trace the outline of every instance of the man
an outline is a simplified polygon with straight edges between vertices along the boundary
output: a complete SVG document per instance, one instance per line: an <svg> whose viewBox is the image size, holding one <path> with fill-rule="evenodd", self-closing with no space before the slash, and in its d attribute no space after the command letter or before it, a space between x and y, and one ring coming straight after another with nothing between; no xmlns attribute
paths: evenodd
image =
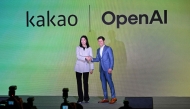
<svg viewBox="0 0 190 109"><path fill-rule="evenodd" d="M89 59L93 62L100 62L99 64L100 78L102 83L102 87L104 96L104 97L105 98L98 102L101 103L107 103L108 101L110 104L114 104L117 101L115 93L114 85L112 79L112 72L114 65L114 59L113 52L111 47L105 45L105 38L103 36L99 36L101 37L98 37L98 40L97 38L100 48L97 49L97 53L96 58L90 59L90 56ZM111 92L111 98L110 102L109 102L108 98L107 87L107 82L108 82Z"/></svg>

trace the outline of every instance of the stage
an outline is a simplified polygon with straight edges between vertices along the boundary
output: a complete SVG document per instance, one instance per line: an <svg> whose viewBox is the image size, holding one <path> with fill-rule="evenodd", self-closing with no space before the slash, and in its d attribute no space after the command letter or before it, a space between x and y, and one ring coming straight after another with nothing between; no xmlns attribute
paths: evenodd
<svg viewBox="0 0 190 109"><path fill-rule="evenodd" d="M153 108L156 109L190 109L190 97L153 97ZM35 97L34 104L39 109L60 109L60 105L63 101L62 97L60 96L33 96ZM103 97L90 97L90 99L89 103L82 103L84 109L117 109L122 106L123 106L123 101L125 97L118 97L117 96L118 100L115 104L109 104L107 103L101 104L97 102ZM75 102L77 101L77 97L75 96L69 96L68 99L69 102ZM22 97L24 102L26 102L26 101L29 96L19 96Z"/></svg>

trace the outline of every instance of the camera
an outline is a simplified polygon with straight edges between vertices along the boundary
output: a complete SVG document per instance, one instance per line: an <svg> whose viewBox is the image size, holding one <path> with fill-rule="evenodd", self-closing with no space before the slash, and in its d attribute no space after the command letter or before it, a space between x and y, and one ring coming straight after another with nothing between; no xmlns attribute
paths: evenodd
<svg viewBox="0 0 190 109"><path fill-rule="evenodd" d="M11 96L15 96L15 91L17 88L17 86L13 85L14 86L10 86L9 89L9 94L8 94L11 98Z"/></svg>
<svg viewBox="0 0 190 109"><path fill-rule="evenodd" d="M67 100L68 96L69 89L67 88L63 88L62 91L62 97L64 100L65 101L61 104L60 109L71 109L71 108Z"/></svg>
<svg viewBox="0 0 190 109"><path fill-rule="evenodd" d="M17 86L15 85L13 85L9 87L9 92L8 93L9 97L6 102L6 107L10 109L20 109L21 107L20 98L17 96L15 96L15 91L17 88Z"/></svg>
<svg viewBox="0 0 190 109"><path fill-rule="evenodd" d="M11 86L10 85L8 93L9 97L4 97L6 98L1 101L0 102L0 109L37 109L36 106L33 106L34 97L30 97L27 99L27 103L23 103L22 98L18 97L20 96L15 96L15 91L17 88L17 86L15 85Z"/></svg>
<svg viewBox="0 0 190 109"><path fill-rule="evenodd" d="M63 99L67 99L68 98L68 94L69 90L68 88L63 88L62 92L64 93L62 95Z"/></svg>
<svg viewBox="0 0 190 109"><path fill-rule="evenodd" d="M62 97L64 100L65 101L61 104L60 109L83 109L83 106L80 104L73 102L70 103L67 101L69 89L67 88L63 88L62 91Z"/></svg>
<svg viewBox="0 0 190 109"><path fill-rule="evenodd" d="M27 103L23 103L23 105L24 109L37 109L37 107L33 105L34 97L31 97L27 98Z"/></svg>

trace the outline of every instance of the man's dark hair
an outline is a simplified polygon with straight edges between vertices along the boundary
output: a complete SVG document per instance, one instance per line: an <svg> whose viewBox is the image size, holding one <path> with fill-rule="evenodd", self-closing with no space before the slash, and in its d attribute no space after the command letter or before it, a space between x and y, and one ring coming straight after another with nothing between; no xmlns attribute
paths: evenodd
<svg viewBox="0 0 190 109"><path fill-rule="evenodd" d="M90 47L87 36L83 35L84 36L81 36L79 44L80 47L83 47L81 42L82 38L85 38L86 40L86 45L88 49Z"/></svg>
<svg viewBox="0 0 190 109"><path fill-rule="evenodd" d="M102 39L104 42L105 40L106 39L102 36L99 36L97 39L97 40Z"/></svg>

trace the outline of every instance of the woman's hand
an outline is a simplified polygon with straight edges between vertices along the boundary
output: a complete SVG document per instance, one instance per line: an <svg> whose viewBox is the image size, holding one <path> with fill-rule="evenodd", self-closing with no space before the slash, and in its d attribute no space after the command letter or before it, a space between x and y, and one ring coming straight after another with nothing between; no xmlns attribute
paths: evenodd
<svg viewBox="0 0 190 109"><path fill-rule="evenodd" d="M84 58L86 59L86 60L90 62L92 59L90 56L88 56Z"/></svg>
<svg viewBox="0 0 190 109"><path fill-rule="evenodd" d="M93 70L91 70L90 73L91 75L93 72Z"/></svg>

